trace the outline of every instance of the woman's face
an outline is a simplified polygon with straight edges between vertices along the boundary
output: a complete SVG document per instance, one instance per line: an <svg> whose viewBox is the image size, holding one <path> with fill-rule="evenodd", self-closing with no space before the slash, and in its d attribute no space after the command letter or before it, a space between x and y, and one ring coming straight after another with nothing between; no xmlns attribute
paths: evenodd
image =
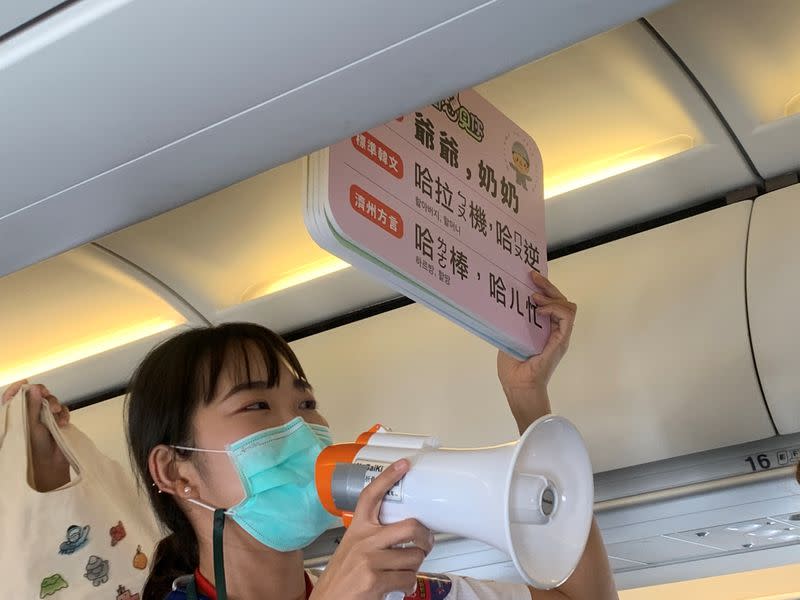
<svg viewBox="0 0 800 600"><path fill-rule="evenodd" d="M249 355L250 371L249 381L242 380L240 370L227 363L220 374L211 403L199 407L194 417L193 427L194 447L208 449L223 449L229 444L264 429L280 426L297 417L303 418L306 422L328 426L327 422L317 410L317 403L310 386L296 376L284 360L280 361L279 384L272 388L267 387L268 376L264 362L254 349ZM231 507L243 499L243 491L239 478L227 454L197 453L194 458L198 461L198 469L203 483L197 491L199 497L209 504L219 507Z"/></svg>

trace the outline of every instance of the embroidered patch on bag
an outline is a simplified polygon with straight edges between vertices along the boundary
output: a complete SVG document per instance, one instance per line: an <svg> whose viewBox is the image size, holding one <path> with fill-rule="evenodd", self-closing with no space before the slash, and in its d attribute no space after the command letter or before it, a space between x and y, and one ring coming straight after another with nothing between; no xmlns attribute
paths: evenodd
<svg viewBox="0 0 800 600"><path fill-rule="evenodd" d="M148 563L148 559L146 555L141 551L141 546L137 546L137 550L135 555L133 559L133 564L134 568L141 570L146 569Z"/></svg>
<svg viewBox="0 0 800 600"><path fill-rule="evenodd" d="M140 600L140 594L136 593L137 594L132 594L129 589L124 587L125 586L120 585L117 590L118 596L117 594L116 600Z"/></svg>
<svg viewBox="0 0 800 600"><path fill-rule="evenodd" d="M40 599L50 596L61 590L69 587L68 584L61 574L55 574L43 579L41 583L40 594Z"/></svg>
<svg viewBox="0 0 800 600"><path fill-rule="evenodd" d="M405 597L408 600L443 600L448 596L452 588L452 581L448 577L441 575L418 575L417 580L417 588L413 594Z"/></svg>
<svg viewBox="0 0 800 600"><path fill-rule="evenodd" d="M97 587L109 581L109 561L92 554L86 566L86 573L83 575L91 582L93 586Z"/></svg>
<svg viewBox="0 0 800 600"><path fill-rule="evenodd" d="M111 539L111 547L116 546L116 544L126 537L126 532L124 526L120 520L117 525L113 526L109 531Z"/></svg>
<svg viewBox="0 0 800 600"><path fill-rule="evenodd" d="M84 526L72 525L66 530L66 540L60 544L59 554L69 555L77 551L88 543L88 537L90 529L89 525Z"/></svg>

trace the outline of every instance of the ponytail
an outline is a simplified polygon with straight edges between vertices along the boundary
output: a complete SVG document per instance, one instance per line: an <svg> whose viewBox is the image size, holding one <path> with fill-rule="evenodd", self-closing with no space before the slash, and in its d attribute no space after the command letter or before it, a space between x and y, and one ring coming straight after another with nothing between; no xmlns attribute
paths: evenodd
<svg viewBox="0 0 800 600"><path fill-rule="evenodd" d="M173 582L179 577L193 573L198 563L197 552L197 543L193 531L190 532L191 540L182 539L177 533L172 533L160 541L154 553L153 564L150 574L142 593L142 600L164 600L172 589Z"/></svg>

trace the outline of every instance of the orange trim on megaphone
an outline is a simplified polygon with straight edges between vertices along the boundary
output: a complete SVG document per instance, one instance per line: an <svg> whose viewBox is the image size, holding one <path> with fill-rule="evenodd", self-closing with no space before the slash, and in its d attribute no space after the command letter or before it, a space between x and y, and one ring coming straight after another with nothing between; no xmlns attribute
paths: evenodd
<svg viewBox="0 0 800 600"><path fill-rule="evenodd" d="M332 494L332 480L333 474L338 464L352 464L360 450L368 444L372 436L384 427L377 423L369 430L360 434L354 443L335 444L323 449L317 459L315 467L315 483L320 500L323 506L329 513L342 518L345 528L350 526L354 514L337 509Z"/></svg>
<svg viewBox="0 0 800 600"><path fill-rule="evenodd" d="M353 463L358 452L363 448L364 444L352 443L330 445L322 451L316 460L315 473L315 482L320 500L324 508L330 513L341 518L345 514L336 507L332 493L332 477L338 463Z"/></svg>
<svg viewBox="0 0 800 600"><path fill-rule="evenodd" d="M359 435L355 443L363 446L368 444L372 436L384 427L380 424L376 424L371 428L367 431Z"/></svg>

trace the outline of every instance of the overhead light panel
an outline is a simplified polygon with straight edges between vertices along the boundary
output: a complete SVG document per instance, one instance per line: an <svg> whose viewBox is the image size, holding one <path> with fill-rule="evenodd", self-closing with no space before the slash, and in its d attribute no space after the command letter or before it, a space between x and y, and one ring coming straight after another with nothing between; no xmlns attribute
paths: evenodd
<svg viewBox="0 0 800 600"><path fill-rule="evenodd" d="M259 284L248 289L242 296L242 303L262 297L326 276L350 267L348 263L332 256L302 266L287 273L276 281Z"/></svg>
<svg viewBox="0 0 800 600"><path fill-rule="evenodd" d="M785 115L789 116L797 114L800 114L800 92L798 94L792 97L787 103L785 107Z"/></svg>
<svg viewBox="0 0 800 600"><path fill-rule="evenodd" d="M62 349L56 349L45 355L25 360L17 364L0 368L0 386L4 386L13 382L51 371L78 361L145 338L170 329L180 324L177 320L154 318L129 327L115 330L69 346Z"/></svg>
<svg viewBox="0 0 800 600"><path fill-rule="evenodd" d="M688 135L676 135L655 144L640 147L624 153L599 161L583 165L564 171L557 172L553 177L544 177L544 198L551 198L565 193L664 159L690 149L695 145L692 137Z"/></svg>

